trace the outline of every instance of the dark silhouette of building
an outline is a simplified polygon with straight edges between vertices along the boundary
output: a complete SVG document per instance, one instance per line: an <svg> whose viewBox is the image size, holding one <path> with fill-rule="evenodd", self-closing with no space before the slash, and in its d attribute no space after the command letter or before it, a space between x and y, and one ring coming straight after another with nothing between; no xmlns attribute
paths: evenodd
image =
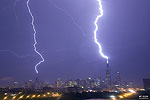
<svg viewBox="0 0 150 100"><path fill-rule="evenodd" d="M119 87L121 86L121 81L120 72L117 72L116 75L116 82Z"/></svg>
<svg viewBox="0 0 150 100"><path fill-rule="evenodd" d="M150 90L150 79L143 79L144 89L146 90Z"/></svg>
<svg viewBox="0 0 150 100"><path fill-rule="evenodd" d="M105 82L107 87L111 87L111 74L110 70L109 63L107 63L106 74L106 81Z"/></svg>

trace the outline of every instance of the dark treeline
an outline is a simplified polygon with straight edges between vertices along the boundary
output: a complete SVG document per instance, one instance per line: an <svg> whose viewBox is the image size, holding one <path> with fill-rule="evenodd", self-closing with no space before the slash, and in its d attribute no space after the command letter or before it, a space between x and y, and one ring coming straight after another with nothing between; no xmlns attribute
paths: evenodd
<svg viewBox="0 0 150 100"><path fill-rule="evenodd" d="M96 99L100 98L103 99L109 99L111 95L113 95L117 97L118 93L103 92L90 92L86 93L88 92L84 92L82 93L67 93L63 94L61 98L59 99L62 100L82 100L94 98L93 99L95 98Z"/></svg>

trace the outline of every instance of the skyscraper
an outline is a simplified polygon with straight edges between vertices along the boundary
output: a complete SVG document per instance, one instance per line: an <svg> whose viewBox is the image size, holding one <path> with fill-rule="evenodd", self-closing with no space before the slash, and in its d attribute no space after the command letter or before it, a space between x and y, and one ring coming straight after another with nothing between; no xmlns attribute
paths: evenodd
<svg viewBox="0 0 150 100"><path fill-rule="evenodd" d="M56 86L57 88L61 88L62 87L62 83L61 78L58 78L57 83L56 81Z"/></svg>
<svg viewBox="0 0 150 100"><path fill-rule="evenodd" d="M106 74L106 81L105 82L107 87L111 87L111 75L109 65L109 63L107 63Z"/></svg>
<svg viewBox="0 0 150 100"><path fill-rule="evenodd" d="M14 82L13 87L14 88L18 88L19 86L18 87L18 82Z"/></svg>
<svg viewBox="0 0 150 100"><path fill-rule="evenodd" d="M117 84L120 88L121 84L121 81L120 72L117 72L116 75L116 84L117 82L116 86Z"/></svg>
<svg viewBox="0 0 150 100"><path fill-rule="evenodd" d="M24 88L29 89L33 88L33 85L32 80L27 81L29 82L25 82L25 84Z"/></svg>

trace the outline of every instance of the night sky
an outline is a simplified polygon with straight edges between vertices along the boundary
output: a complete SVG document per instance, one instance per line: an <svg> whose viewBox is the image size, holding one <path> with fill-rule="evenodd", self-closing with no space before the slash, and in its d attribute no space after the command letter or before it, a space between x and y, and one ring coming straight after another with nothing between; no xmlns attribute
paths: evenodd
<svg viewBox="0 0 150 100"><path fill-rule="evenodd" d="M95 18L99 13L98 7L98 2L95 0L31 0L30 7L35 18L35 27L37 31L37 39L38 43L37 48L43 55L46 61L38 67L40 79L52 82L58 78L67 79L86 78L90 76L95 77L101 76L104 80L105 76L106 60L100 56L98 50L98 46L94 42L93 32L95 28L94 23ZM115 72L120 71L122 80L131 81L137 84L142 84L142 78L150 78L150 0L102 0L104 15L99 21L98 41L102 44L104 53L109 56L110 60L110 65L112 77L115 82ZM31 17L29 14L26 4L26 0L0 0L0 84L9 83L16 81L23 82L36 77L36 74L34 68L35 64L42 59L34 52L33 43L33 32L31 24Z"/></svg>

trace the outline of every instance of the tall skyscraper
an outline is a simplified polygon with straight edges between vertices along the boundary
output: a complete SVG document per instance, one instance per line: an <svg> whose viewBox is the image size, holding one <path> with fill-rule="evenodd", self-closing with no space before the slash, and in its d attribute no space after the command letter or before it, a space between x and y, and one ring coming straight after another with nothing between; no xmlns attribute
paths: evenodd
<svg viewBox="0 0 150 100"><path fill-rule="evenodd" d="M40 85L39 87L40 84L38 76L35 78L34 88L36 89L40 89Z"/></svg>
<svg viewBox="0 0 150 100"><path fill-rule="evenodd" d="M18 88L19 86L18 87L18 82L14 82L13 87L14 88Z"/></svg>
<svg viewBox="0 0 150 100"><path fill-rule="evenodd" d="M106 81L105 82L107 87L111 87L111 74L110 70L109 63L107 63L106 74Z"/></svg>
<svg viewBox="0 0 150 100"><path fill-rule="evenodd" d="M61 88L62 87L62 83L61 78L58 78L57 83L56 81L56 86L57 88Z"/></svg>
<svg viewBox="0 0 150 100"><path fill-rule="evenodd" d="M116 75L116 84L117 82L116 86L117 84L120 88L121 84L121 81L120 72L117 72Z"/></svg>
<svg viewBox="0 0 150 100"><path fill-rule="evenodd" d="M24 88L29 89L33 88L33 85L32 80L27 81L29 82L25 82L25 84Z"/></svg>

